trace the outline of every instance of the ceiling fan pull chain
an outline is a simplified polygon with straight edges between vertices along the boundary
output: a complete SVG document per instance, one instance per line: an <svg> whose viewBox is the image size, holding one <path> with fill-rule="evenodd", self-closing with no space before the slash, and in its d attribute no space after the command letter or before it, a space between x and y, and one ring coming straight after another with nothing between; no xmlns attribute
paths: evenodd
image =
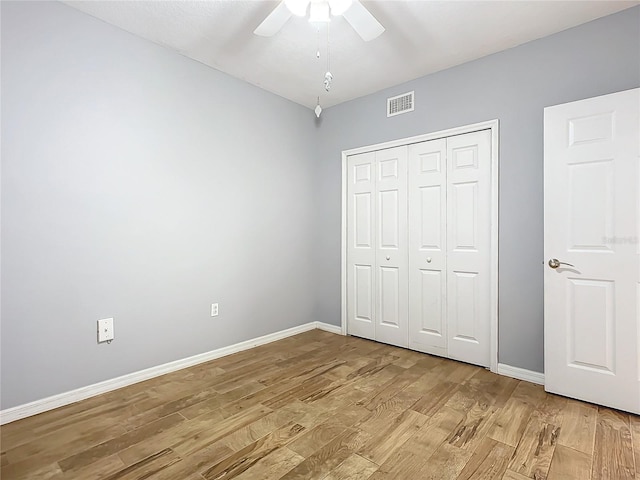
<svg viewBox="0 0 640 480"><path fill-rule="evenodd" d="M329 29L329 23L327 23L327 69L324 80L324 86L326 91L329 92L333 78L333 76L330 71L330 52Z"/></svg>
<svg viewBox="0 0 640 480"><path fill-rule="evenodd" d="M327 71L331 70L330 69L330 38L329 33L330 25L331 24L327 23Z"/></svg>

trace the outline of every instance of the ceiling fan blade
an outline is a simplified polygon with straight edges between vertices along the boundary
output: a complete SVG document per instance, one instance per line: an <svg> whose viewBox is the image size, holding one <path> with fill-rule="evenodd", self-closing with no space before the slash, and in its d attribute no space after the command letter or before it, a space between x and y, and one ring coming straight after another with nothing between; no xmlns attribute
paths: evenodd
<svg viewBox="0 0 640 480"><path fill-rule="evenodd" d="M375 39L386 30L369 11L357 0L353 0L352 5L343 14L343 16L363 39L365 41L369 41Z"/></svg>
<svg viewBox="0 0 640 480"><path fill-rule="evenodd" d="M288 8L286 6L284 1L281 1L278 5L263 21L254 31L254 34L267 37L272 36L280 30L292 15Z"/></svg>

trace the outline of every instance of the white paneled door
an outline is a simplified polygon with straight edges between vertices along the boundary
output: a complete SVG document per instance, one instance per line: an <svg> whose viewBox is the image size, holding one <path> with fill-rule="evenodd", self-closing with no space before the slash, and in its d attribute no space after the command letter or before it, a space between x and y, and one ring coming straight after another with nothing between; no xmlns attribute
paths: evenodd
<svg viewBox="0 0 640 480"><path fill-rule="evenodd" d="M472 132L347 156L346 272L348 332L354 335L485 366L491 366L492 272L492 194L495 187L492 178L492 134L490 128Z"/></svg>
<svg viewBox="0 0 640 480"><path fill-rule="evenodd" d="M374 319L376 290L374 280L376 272L375 261L376 252L374 241L376 235L374 210L375 200L375 178L376 172L375 151L352 156L349 159L347 176L348 188L347 209L347 237L348 241L347 252L347 296L349 300L347 306L349 333L368 339L375 340L375 328Z"/></svg>
<svg viewBox="0 0 640 480"><path fill-rule="evenodd" d="M639 251L640 131L640 90L636 89L544 109L545 150L544 171L545 193L545 386L548 391L640 414L639 321L640 273Z"/></svg>
<svg viewBox="0 0 640 480"><path fill-rule="evenodd" d="M447 356L447 248L446 241L447 219L446 140L445 138L410 145L408 155L409 221L409 347L422 352L443 356Z"/></svg>
<svg viewBox="0 0 640 480"><path fill-rule="evenodd" d="M491 135L489 130L477 132L447 138L447 308L448 330L448 357L486 367L490 365L491 264Z"/></svg>
<svg viewBox="0 0 640 480"><path fill-rule="evenodd" d="M376 302L376 328L375 339L385 343L404 347L408 347L408 278L407 265L408 261L407 250L407 147L397 147L376 152L377 173L376 192L377 203L376 208L376 262L377 268L376 283L377 287Z"/></svg>
<svg viewBox="0 0 640 480"><path fill-rule="evenodd" d="M408 327L407 320L407 199L407 172L406 147L400 147L350 156L348 161L347 238L347 284L349 333L357 336L406 347Z"/></svg>
<svg viewBox="0 0 640 480"><path fill-rule="evenodd" d="M475 132L409 145L408 173L409 195L409 346L416 350L452 358L479 365L491 366L491 201L492 195L491 172L491 130Z"/></svg>

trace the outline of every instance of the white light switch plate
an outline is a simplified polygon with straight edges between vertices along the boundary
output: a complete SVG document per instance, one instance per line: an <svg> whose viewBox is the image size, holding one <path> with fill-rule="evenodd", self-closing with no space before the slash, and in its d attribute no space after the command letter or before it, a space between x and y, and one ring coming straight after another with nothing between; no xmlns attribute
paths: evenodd
<svg viewBox="0 0 640 480"><path fill-rule="evenodd" d="M214 316L218 316L219 311L218 308L218 303L215 303L211 305L211 316L214 317Z"/></svg>
<svg viewBox="0 0 640 480"><path fill-rule="evenodd" d="M114 340L114 318L107 318L105 319L98 320L98 343Z"/></svg>

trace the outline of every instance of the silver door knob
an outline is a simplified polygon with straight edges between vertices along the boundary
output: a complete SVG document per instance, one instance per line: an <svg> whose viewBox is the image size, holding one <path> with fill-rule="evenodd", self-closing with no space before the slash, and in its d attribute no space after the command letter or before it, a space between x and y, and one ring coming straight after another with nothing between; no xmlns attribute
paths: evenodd
<svg viewBox="0 0 640 480"><path fill-rule="evenodd" d="M386 260L390 260L390 256L386 256Z"/></svg>
<svg viewBox="0 0 640 480"><path fill-rule="evenodd" d="M432 258L431 257L427 257L427 260L426 258L427 263L431 263L432 262Z"/></svg>
<svg viewBox="0 0 640 480"><path fill-rule="evenodd" d="M551 268L555 269L561 266L561 265L565 265L570 267L574 267L574 265L567 263L558 261L560 260L553 258L549 260L548 264Z"/></svg>

